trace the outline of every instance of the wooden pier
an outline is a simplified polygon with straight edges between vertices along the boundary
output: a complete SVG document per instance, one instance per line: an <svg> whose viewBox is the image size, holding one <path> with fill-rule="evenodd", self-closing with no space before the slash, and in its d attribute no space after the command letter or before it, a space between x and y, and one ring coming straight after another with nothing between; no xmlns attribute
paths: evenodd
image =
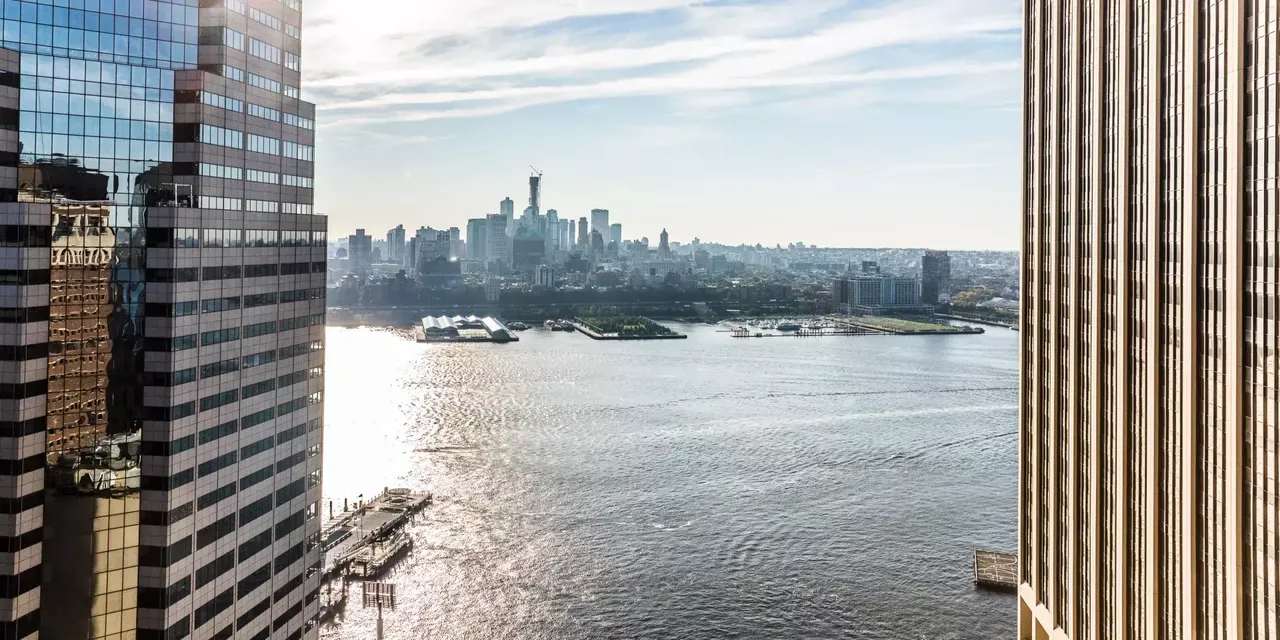
<svg viewBox="0 0 1280 640"><path fill-rule="evenodd" d="M974 584L981 588L999 591L1016 591L1019 583L1018 574L1018 559L1016 555L984 550L975 550L974 555Z"/></svg>
<svg viewBox="0 0 1280 640"><path fill-rule="evenodd" d="M329 578L350 574L349 569L358 562L364 563L356 577L377 573L407 547L407 543L390 555L383 554L392 540L408 540L402 529L417 513L432 503L432 494L414 493L408 489L386 489L374 499L326 523L321 532L321 544L325 559L325 576Z"/></svg>

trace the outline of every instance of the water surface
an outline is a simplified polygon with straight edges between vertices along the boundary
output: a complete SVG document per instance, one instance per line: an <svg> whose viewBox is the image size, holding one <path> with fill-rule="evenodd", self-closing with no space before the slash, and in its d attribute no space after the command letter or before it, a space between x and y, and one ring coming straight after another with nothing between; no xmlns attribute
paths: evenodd
<svg viewBox="0 0 1280 640"><path fill-rule="evenodd" d="M1017 333L994 327L984 336L857 337L734 339L710 327L673 325L691 335L685 341L595 342L579 334L527 331L518 344L422 345L383 329L328 329L325 495L336 502L396 485L430 490L438 502L412 530L417 547L387 580L397 583L399 607L385 618L386 639L594 638L876 638L983 639L1015 636L1017 604L1013 596L978 592L971 586L971 553L977 547L1014 551L1016 534ZM328 638L373 638L375 617L356 603Z"/></svg>

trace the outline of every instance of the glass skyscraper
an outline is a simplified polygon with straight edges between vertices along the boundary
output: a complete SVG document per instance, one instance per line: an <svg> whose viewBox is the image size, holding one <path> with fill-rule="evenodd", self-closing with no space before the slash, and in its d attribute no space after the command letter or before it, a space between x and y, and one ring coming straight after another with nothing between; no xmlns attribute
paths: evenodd
<svg viewBox="0 0 1280 640"><path fill-rule="evenodd" d="M0 4L0 597L0 639L313 638L320 575L319 522L326 220L312 213L314 106L300 101L301 3L297 0L6 0Z"/></svg>

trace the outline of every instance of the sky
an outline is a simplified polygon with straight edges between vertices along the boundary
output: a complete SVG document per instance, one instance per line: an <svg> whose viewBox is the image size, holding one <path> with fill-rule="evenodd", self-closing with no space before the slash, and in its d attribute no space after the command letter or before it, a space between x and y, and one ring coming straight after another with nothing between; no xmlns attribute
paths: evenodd
<svg viewBox="0 0 1280 640"><path fill-rule="evenodd" d="M543 207L575 219L605 207L628 238L656 237L666 227L673 241L784 244L797 241L825 247L929 247L947 249L1013 249L1018 247L1021 1L1001 0L307 0L304 13L304 98L317 104L316 210L329 216L331 239L364 228L378 239L394 226L448 228L497 211L504 196L526 207L531 166L543 173Z"/></svg>

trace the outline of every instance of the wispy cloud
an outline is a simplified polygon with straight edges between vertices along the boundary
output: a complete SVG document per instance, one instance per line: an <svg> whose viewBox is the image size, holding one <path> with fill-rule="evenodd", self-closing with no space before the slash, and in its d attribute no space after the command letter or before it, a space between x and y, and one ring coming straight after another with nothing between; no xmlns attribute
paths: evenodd
<svg viewBox="0 0 1280 640"><path fill-rule="evenodd" d="M375 12L348 0L310 0L307 39L309 73L305 84L322 106L322 126L374 126L384 123L487 117L536 106L579 100L661 96L676 98L680 110L712 109L796 100L790 93L802 88L808 100L822 100L824 95L866 97L874 87L962 78L1015 78L1019 61L1005 37L1020 27L1018 0L884 0L868 5L838 0L542 0L535 2L504 0L382 0ZM982 90L935 91L932 99L964 101L1006 81L984 79L971 82Z"/></svg>

